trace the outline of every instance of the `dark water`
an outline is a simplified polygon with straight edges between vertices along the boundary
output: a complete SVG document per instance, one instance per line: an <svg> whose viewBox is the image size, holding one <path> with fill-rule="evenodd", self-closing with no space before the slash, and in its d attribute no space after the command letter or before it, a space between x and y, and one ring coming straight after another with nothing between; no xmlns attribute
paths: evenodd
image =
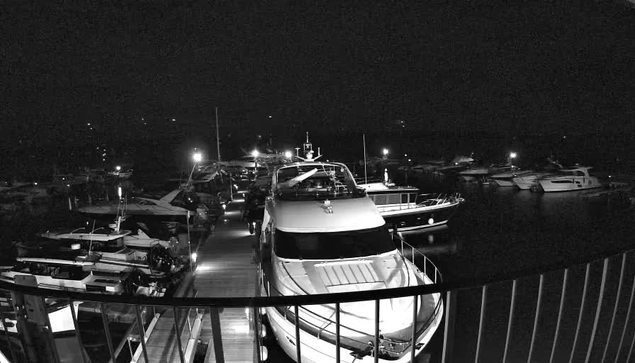
<svg viewBox="0 0 635 363"><path fill-rule="evenodd" d="M536 269L536 275L518 280L514 315L507 358L511 362L527 362L534 323L539 284L538 270L561 264L568 265L595 260L609 254L618 254L609 261L604 293L598 316L597 333L592 345L590 340L601 289L603 265L601 260L591 264L584 308L580 316L586 270L584 266L573 266L569 274L558 341L554 353L554 362L583 361L599 362L605 350L610 362L616 357L625 322L631 287L634 282L633 258L629 253L613 331L609 337L610 324L619 283L621 256L617 253L635 248L633 211L621 205L587 198L587 192L539 193L471 184L455 184L456 189L462 192L466 202L445 229L406 236L407 240L434 261L442 272L445 281L486 276L511 276L520 271ZM482 362L502 361L510 309L512 282L506 281L488 287L479 357ZM473 362L475 358L481 310L482 289L478 287L457 291L453 362ZM563 281L563 271L545 274L540 308L531 362L548 362L551 356ZM439 329L428 349L431 363L441 360L443 329ZM633 337L635 326L627 326L619 361L625 361ZM436 188L429 183L421 183L423 188ZM579 319L581 327L576 341L576 329Z"/></svg>
<svg viewBox="0 0 635 363"><path fill-rule="evenodd" d="M446 280L479 276L496 275L561 263L565 264L590 260L598 256L635 248L635 227L632 210L589 198L586 191L555 193L535 193L508 188L499 188L474 184L463 184L458 187L466 201L445 230L406 236L408 242L418 247L432 257L443 271Z"/></svg>

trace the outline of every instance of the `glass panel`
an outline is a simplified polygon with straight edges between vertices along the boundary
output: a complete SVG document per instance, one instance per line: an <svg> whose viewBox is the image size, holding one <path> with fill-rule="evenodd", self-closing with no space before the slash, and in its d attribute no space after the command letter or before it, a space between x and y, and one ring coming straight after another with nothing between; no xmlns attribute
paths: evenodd
<svg viewBox="0 0 635 363"><path fill-rule="evenodd" d="M389 195L388 196L388 204L399 204L401 200L400 195L398 194L391 194Z"/></svg>

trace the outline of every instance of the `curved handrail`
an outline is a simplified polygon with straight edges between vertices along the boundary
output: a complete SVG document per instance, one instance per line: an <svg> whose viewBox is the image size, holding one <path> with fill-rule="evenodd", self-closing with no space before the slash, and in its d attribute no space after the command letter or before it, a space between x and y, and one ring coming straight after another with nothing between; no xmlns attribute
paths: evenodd
<svg viewBox="0 0 635 363"><path fill-rule="evenodd" d="M165 306L216 307L249 307L253 308L294 305L308 305L325 304L338 302L343 303L370 300L396 298L439 293L457 289L467 289L481 286L492 283L511 281L517 279L556 271L618 255L631 250L601 254L589 259L583 259L569 263L558 263L519 270L513 273L501 273L478 277L462 278L435 284L367 291L305 295L264 297L226 297L204 298L172 297L156 297L113 295L73 292L18 285L0 280L0 289L18 292L36 296L107 303Z"/></svg>

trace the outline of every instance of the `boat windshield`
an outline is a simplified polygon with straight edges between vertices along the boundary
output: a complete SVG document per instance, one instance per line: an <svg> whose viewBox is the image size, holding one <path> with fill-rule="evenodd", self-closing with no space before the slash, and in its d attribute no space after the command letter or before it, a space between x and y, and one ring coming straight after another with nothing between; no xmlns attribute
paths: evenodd
<svg viewBox="0 0 635 363"><path fill-rule="evenodd" d="M383 227L361 230L327 233L293 233L276 230L274 248L275 254L279 257L293 259L328 259L351 258L378 255L395 249L390 233L385 225Z"/></svg>
<svg viewBox="0 0 635 363"><path fill-rule="evenodd" d="M364 192L359 190L350 172L346 166L342 164L333 163L331 164L319 164L299 165L289 166L281 168L276 172L277 184L275 187L275 193L279 198L288 200L327 199L334 199L358 197L364 196Z"/></svg>

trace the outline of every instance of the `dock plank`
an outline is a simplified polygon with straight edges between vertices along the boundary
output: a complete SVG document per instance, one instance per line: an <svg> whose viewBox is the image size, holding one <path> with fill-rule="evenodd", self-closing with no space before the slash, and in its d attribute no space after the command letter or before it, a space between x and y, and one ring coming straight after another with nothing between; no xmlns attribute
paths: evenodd
<svg viewBox="0 0 635 363"><path fill-rule="evenodd" d="M193 284L198 297L251 297L256 296L257 268L253 258L253 249L256 244L255 236L249 234L246 223L240 221L239 204L231 204L224 218L218 222L215 229L197 251L199 258ZM226 308L221 310L220 315L223 349L225 362L232 363L254 362L254 335L252 325L252 315L251 310L243 308ZM206 356L205 362L215 362L210 316L206 314L203 321L200 337L202 341L209 342L209 346Z"/></svg>

